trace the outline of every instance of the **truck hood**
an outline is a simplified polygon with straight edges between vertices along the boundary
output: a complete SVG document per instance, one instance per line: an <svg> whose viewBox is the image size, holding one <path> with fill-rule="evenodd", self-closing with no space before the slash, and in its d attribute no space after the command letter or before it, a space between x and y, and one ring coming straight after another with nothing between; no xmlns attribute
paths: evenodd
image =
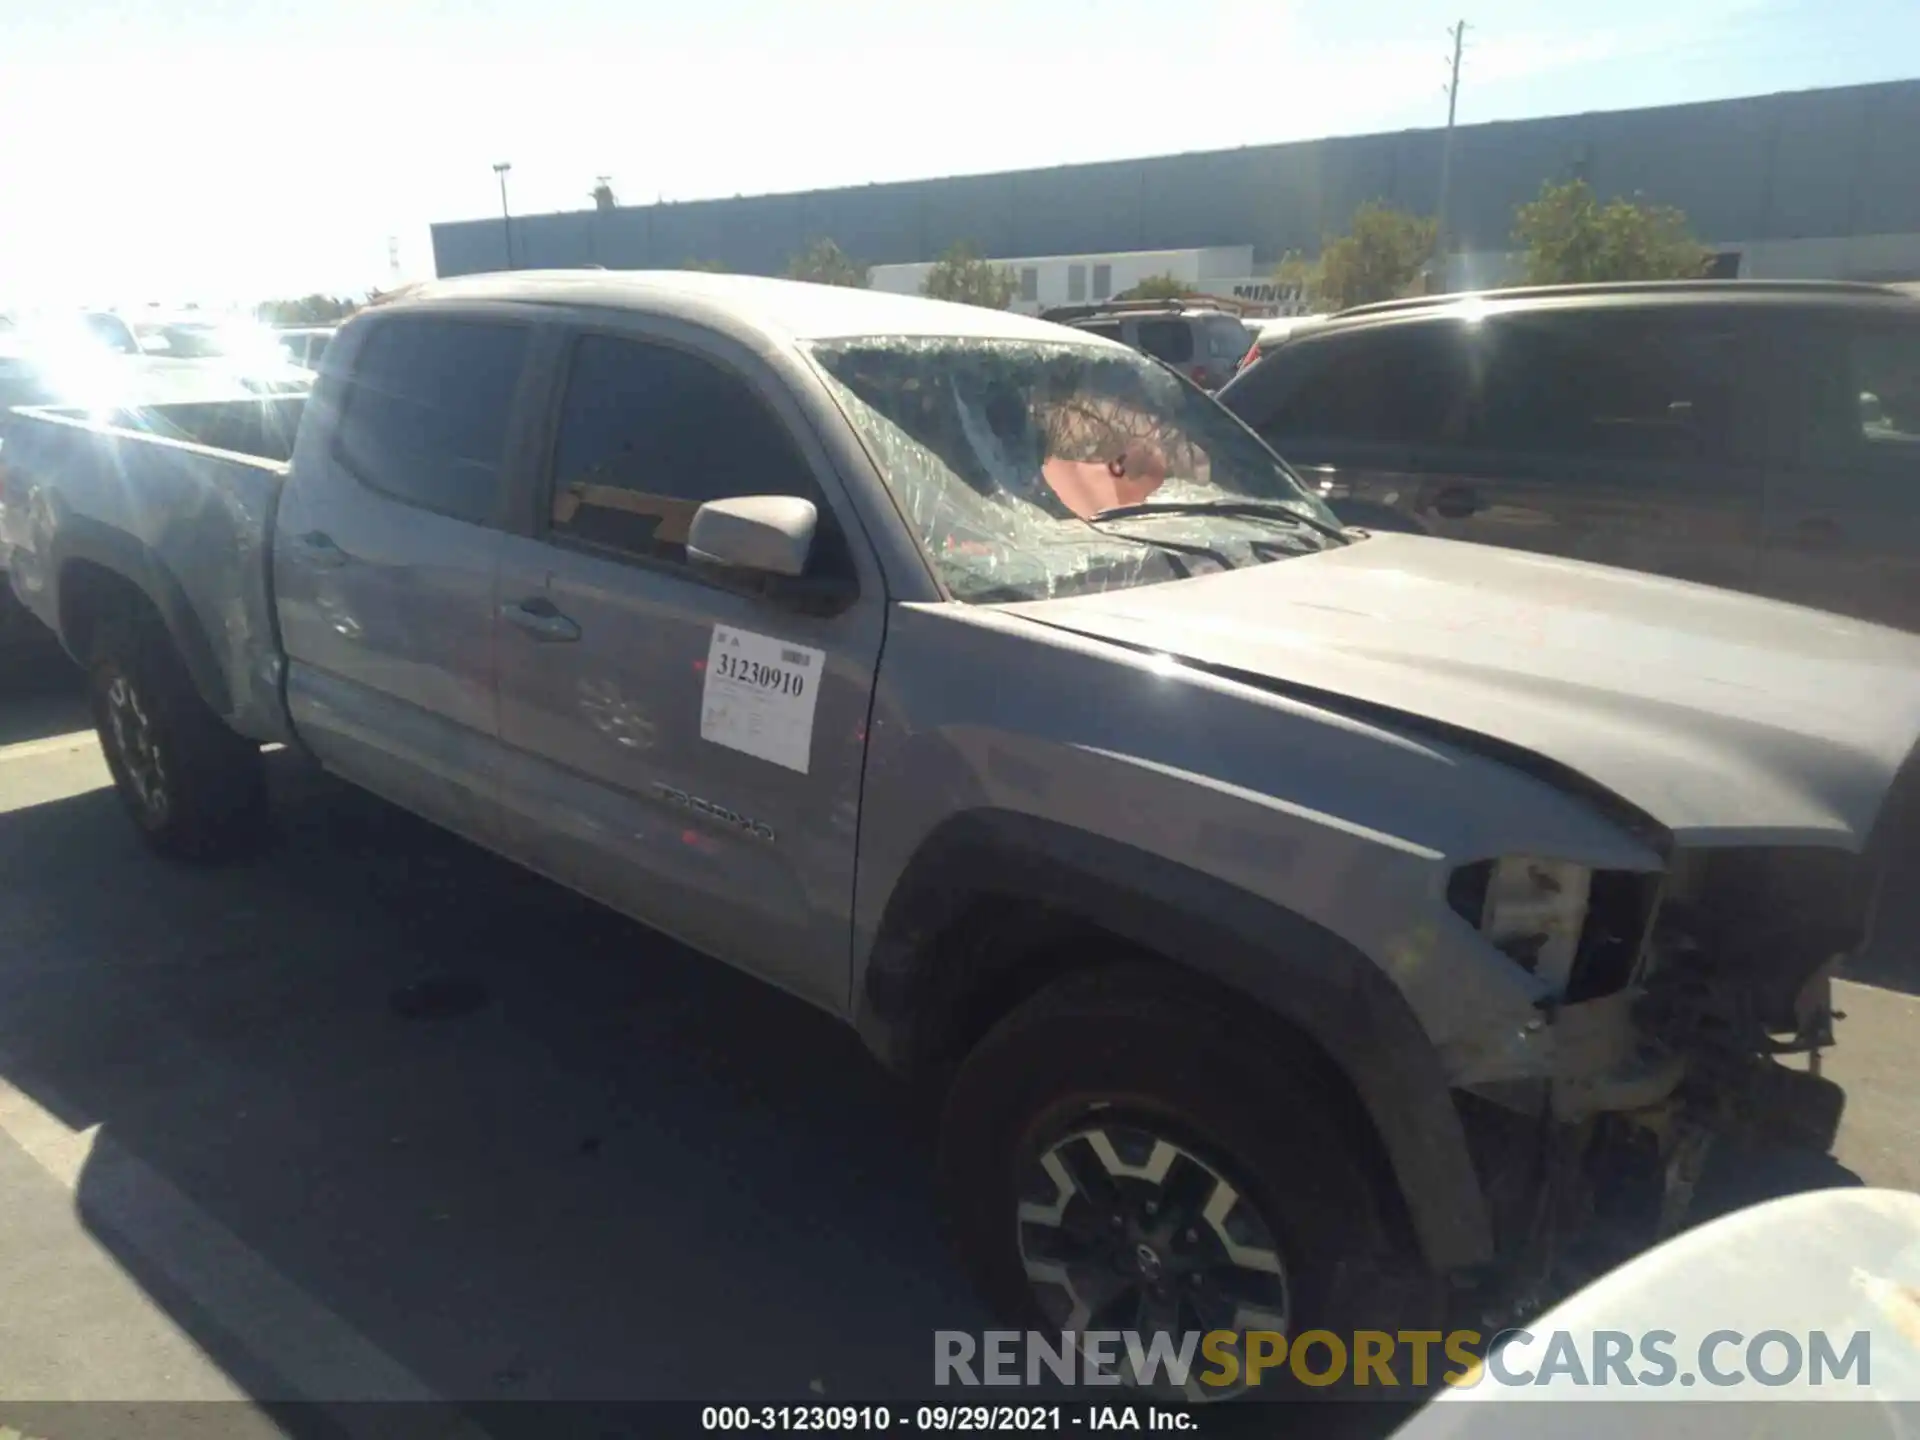
<svg viewBox="0 0 1920 1440"><path fill-rule="evenodd" d="M1342 700L1411 723L1518 747L1613 793L1664 827L1678 845L1816 844L1862 851L1897 773L1920 738L1920 637L1817 611L1609 567L1423 537L1380 534L1337 550L1189 580L1004 607L1047 625L1168 655L1337 708Z"/></svg>

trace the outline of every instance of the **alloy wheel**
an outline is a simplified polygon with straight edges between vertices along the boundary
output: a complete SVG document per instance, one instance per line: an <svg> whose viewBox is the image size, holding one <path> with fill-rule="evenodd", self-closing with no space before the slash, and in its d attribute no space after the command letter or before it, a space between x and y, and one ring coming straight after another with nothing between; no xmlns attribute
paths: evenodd
<svg viewBox="0 0 1920 1440"><path fill-rule="evenodd" d="M1158 1132L1153 1122L1107 1121L1077 1128L1042 1151L1031 1164L1018 1204L1019 1250L1025 1274L1043 1314L1062 1331L1133 1330L1145 1345L1163 1331L1177 1350L1187 1333L1269 1331L1286 1335L1292 1318L1287 1270L1273 1229L1229 1170L1194 1146ZM1206 1387L1190 1377L1182 1393L1192 1399L1226 1399L1244 1386ZM1160 1377L1136 1375L1124 1354L1118 1367L1124 1379L1146 1390L1165 1388ZM1208 1367L1195 1353L1192 1377Z"/></svg>

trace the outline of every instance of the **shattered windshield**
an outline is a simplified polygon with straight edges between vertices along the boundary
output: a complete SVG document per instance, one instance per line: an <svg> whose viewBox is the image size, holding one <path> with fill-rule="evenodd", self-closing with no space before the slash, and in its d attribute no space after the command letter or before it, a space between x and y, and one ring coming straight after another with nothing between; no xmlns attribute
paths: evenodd
<svg viewBox="0 0 1920 1440"><path fill-rule="evenodd" d="M817 343L810 349L948 590L957 599L984 604L1123 588L1302 555L1344 543L1332 514L1302 488L1266 448L1209 399L1139 354L1079 343L937 338L875 338Z"/></svg>

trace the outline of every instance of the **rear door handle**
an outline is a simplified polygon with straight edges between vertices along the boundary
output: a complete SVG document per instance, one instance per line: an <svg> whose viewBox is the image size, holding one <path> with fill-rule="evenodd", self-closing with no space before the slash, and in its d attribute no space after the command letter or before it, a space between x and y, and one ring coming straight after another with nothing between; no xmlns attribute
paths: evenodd
<svg viewBox="0 0 1920 1440"><path fill-rule="evenodd" d="M294 537L292 547L295 554L302 563L315 568L338 568L346 563L348 556L327 534L316 530Z"/></svg>
<svg viewBox="0 0 1920 1440"><path fill-rule="evenodd" d="M537 640L560 643L577 641L582 633L579 624L558 610L550 601L541 595L502 605L500 611L501 617Z"/></svg>

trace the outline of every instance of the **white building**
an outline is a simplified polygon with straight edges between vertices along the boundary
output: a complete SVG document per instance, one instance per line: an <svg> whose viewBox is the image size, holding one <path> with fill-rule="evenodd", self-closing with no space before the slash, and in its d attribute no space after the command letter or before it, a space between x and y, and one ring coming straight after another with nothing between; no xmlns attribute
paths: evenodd
<svg viewBox="0 0 1920 1440"><path fill-rule="evenodd" d="M1251 315L1281 315L1305 312L1300 294L1254 273L1253 246L1237 246L992 259L1013 273L1019 283L1012 309L1031 314L1062 305L1103 302L1152 277L1170 276L1202 294L1220 296ZM874 265L868 278L872 289L901 294L919 294L934 262Z"/></svg>

